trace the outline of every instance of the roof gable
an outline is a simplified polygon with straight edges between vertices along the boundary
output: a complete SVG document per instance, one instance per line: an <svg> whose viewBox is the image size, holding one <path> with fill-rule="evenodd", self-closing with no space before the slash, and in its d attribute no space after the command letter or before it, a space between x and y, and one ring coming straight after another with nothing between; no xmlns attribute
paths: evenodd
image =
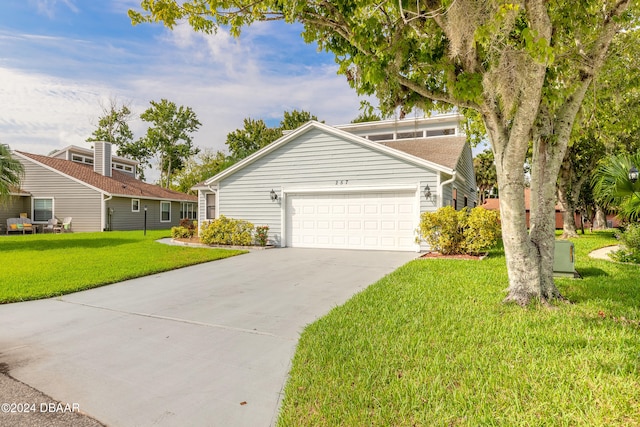
<svg viewBox="0 0 640 427"><path fill-rule="evenodd" d="M417 165L449 174L453 173L456 164L461 154L465 141L465 137L429 138L428 141L442 139L455 145L455 161L451 161L442 156L432 156L448 164L438 163L422 156L434 154L426 150L412 150L393 147L389 145L371 141L353 134L316 121L311 121L287 134L227 169L205 181L204 185L211 185L231 175L270 153L274 151L314 129L327 133L350 142L355 143L402 160L408 161ZM403 145L412 141L402 141Z"/></svg>
<svg viewBox="0 0 640 427"><path fill-rule="evenodd" d="M34 162L83 184L98 191L117 196L137 198L162 199L180 201L197 201L197 197L179 192L162 188L156 185L146 183L135 178L129 174L113 169L111 177L107 177L95 172L91 166L57 158L16 151L21 157Z"/></svg>

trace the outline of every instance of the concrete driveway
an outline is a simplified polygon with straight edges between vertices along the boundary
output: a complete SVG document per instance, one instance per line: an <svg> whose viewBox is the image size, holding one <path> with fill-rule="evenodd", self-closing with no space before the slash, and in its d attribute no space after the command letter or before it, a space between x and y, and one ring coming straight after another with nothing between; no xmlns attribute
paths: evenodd
<svg viewBox="0 0 640 427"><path fill-rule="evenodd" d="M275 423L280 399L297 341L302 328L358 292L415 257L416 253L298 249L288 248L267 250L124 282L59 298L0 306L0 363L5 363L11 376L60 401L76 405L82 411L110 426L268 426Z"/></svg>

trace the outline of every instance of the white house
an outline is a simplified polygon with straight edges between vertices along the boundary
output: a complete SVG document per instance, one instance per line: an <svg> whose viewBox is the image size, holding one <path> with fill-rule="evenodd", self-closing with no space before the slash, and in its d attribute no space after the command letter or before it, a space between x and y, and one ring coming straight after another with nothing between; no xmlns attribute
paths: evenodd
<svg viewBox="0 0 640 427"><path fill-rule="evenodd" d="M198 191L199 222L215 219L220 215L249 221L257 225L269 225L269 241L279 246L317 248L416 251L421 247L415 241L421 212L433 211L442 206L451 205L459 209L476 204L476 187L471 150L460 127L461 115L447 114L428 118L384 121L332 126L312 121L289 133L238 163L195 187Z"/></svg>

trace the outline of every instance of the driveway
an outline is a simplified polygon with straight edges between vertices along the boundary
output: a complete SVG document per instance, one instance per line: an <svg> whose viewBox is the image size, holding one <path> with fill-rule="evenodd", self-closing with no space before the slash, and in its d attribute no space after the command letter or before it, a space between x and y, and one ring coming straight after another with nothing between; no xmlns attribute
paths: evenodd
<svg viewBox="0 0 640 427"><path fill-rule="evenodd" d="M110 426L267 426L275 424L280 399L297 341L303 327L406 262L417 257L417 253L299 249L286 248L266 250L133 280L53 299L4 305L0 305L0 361L13 377L62 402L77 405L81 411Z"/></svg>

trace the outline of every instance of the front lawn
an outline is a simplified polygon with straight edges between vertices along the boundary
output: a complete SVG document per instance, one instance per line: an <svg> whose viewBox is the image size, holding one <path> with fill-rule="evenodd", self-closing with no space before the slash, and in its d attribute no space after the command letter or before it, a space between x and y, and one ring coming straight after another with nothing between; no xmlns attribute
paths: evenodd
<svg viewBox="0 0 640 427"><path fill-rule="evenodd" d="M245 251L165 245L154 240L171 235L168 230L147 231L146 236L140 231L92 233L21 235L0 236L0 303L5 303L51 297L169 270L237 255Z"/></svg>
<svg viewBox="0 0 640 427"><path fill-rule="evenodd" d="M493 251L485 261L419 259L411 262L381 280L306 328L301 336L286 389L279 420L279 426L571 426L640 426L640 267L590 259L586 255L593 249L615 243L610 233L597 233L576 239L577 269L583 276L583 280L557 279L560 290L573 304L558 303L556 310L537 306L525 309L501 303L508 285L503 251Z"/></svg>

